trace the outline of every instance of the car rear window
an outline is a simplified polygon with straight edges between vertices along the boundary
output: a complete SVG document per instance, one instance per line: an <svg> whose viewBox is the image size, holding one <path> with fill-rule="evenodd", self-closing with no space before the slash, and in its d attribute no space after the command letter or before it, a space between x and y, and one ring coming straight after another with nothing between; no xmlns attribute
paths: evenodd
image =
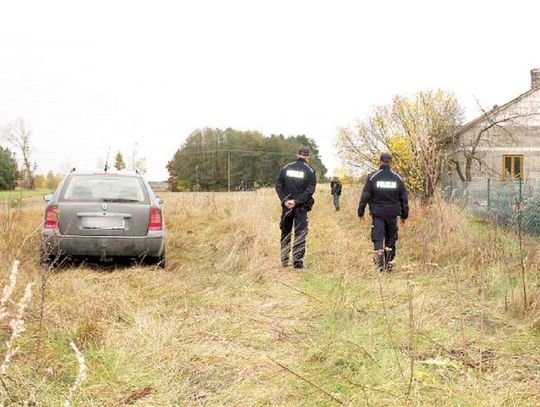
<svg viewBox="0 0 540 407"><path fill-rule="evenodd" d="M148 197L143 183L141 179L137 177L132 177L108 175L73 175L68 181L61 196L61 200L66 201L107 202L148 202Z"/></svg>

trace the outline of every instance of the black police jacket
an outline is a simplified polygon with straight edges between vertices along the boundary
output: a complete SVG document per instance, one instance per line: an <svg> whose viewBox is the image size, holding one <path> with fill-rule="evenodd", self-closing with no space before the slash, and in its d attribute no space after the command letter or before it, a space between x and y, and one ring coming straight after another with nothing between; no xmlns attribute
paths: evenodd
<svg viewBox="0 0 540 407"><path fill-rule="evenodd" d="M366 204L369 204L371 216L383 218L395 217L399 215L403 219L407 219L409 213L407 191L406 187L401 177L391 170L389 166L381 166L379 170L370 174L369 175L362 192L358 209L358 217L364 216Z"/></svg>
<svg viewBox="0 0 540 407"><path fill-rule="evenodd" d="M334 194L341 195L342 189L342 185L340 182L336 181L331 181L330 188L331 186L331 194L334 195Z"/></svg>
<svg viewBox="0 0 540 407"><path fill-rule="evenodd" d="M276 181L276 190L282 205L288 200L294 200L297 207L303 207L309 211L314 203L313 197L316 187L316 177L315 170L306 163L304 159L299 159L294 162L288 164L281 169Z"/></svg>

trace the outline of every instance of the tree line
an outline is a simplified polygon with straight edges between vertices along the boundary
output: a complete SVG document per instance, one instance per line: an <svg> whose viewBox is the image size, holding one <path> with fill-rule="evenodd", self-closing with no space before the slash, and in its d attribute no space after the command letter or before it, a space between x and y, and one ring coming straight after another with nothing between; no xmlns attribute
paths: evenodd
<svg viewBox="0 0 540 407"><path fill-rule="evenodd" d="M225 130L205 128L193 131L167 164L167 168L170 175L169 181L172 190L178 191L197 190L209 191L250 189L273 184L280 169L287 163L293 161L299 148L305 145L311 149L312 157L310 163L317 172L319 179L323 180L327 171L321 160L318 147L315 141L303 135L292 136L276 135L266 136L257 131L241 131L229 128Z"/></svg>
<svg viewBox="0 0 540 407"><path fill-rule="evenodd" d="M12 190L24 184L23 172L18 168L16 159L14 153L7 148L0 147L0 190ZM63 177L62 175L53 173L52 171L49 171L45 174L38 174L33 171L29 190L35 188L54 190L60 183Z"/></svg>
<svg viewBox="0 0 540 407"><path fill-rule="evenodd" d="M15 155L11 150L0 146L0 190L12 190L19 186L23 186L25 182L29 179L24 177L24 171L19 169ZM53 173L52 171L48 171L47 174L38 174L33 171L30 180L30 188L25 189L33 189L33 188L54 190L60 183L63 177L62 175Z"/></svg>

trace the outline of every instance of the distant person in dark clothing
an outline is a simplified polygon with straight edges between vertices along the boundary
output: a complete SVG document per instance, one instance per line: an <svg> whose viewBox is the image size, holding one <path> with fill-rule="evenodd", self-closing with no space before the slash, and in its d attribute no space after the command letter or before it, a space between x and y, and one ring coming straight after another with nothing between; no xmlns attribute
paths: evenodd
<svg viewBox="0 0 540 407"><path fill-rule="evenodd" d="M335 208L336 212L340 210L340 206L339 201L342 190L342 185L338 177L334 177L331 182L330 184L331 190L331 194L333 197L333 201Z"/></svg>
<svg viewBox="0 0 540 407"><path fill-rule="evenodd" d="M391 170L392 155L384 152L380 157L380 166L379 170L369 174L361 195L358 211L359 220L363 222L366 205L369 205L370 212L372 219L371 237L376 253L375 261L379 271L388 272L392 270L392 262L396 255L396 242L398 238L398 230L397 217L401 217L401 224L404 224L409 214L407 191L406 187L401 177Z"/></svg>
<svg viewBox="0 0 540 407"><path fill-rule="evenodd" d="M307 164L310 157L310 151L308 147L303 147L298 151L297 160L284 166L281 170L276 181L276 190L282 205L282 215L280 224L281 232L281 260L283 267L289 266L289 259L291 248L291 241L293 226L295 236L292 250L293 264L294 268L299 269L304 268L303 260L306 250L306 239L308 231L308 218L307 214L311 209L314 203L313 195L316 188L316 177L315 170Z"/></svg>

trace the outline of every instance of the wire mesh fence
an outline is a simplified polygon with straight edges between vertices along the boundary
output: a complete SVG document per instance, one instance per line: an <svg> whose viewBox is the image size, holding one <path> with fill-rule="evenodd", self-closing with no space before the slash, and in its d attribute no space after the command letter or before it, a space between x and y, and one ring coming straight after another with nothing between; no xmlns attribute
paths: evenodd
<svg viewBox="0 0 540 407"><path fill-rule="evenodd" d="M515 228L520 227L522 231L534 235L540 236L540 180L532 179L521 179L504 181L489 179L482 179L469 182L447 181L443 188L443 195L446 200L456 203L476 214L505 226Z"/></svg>

